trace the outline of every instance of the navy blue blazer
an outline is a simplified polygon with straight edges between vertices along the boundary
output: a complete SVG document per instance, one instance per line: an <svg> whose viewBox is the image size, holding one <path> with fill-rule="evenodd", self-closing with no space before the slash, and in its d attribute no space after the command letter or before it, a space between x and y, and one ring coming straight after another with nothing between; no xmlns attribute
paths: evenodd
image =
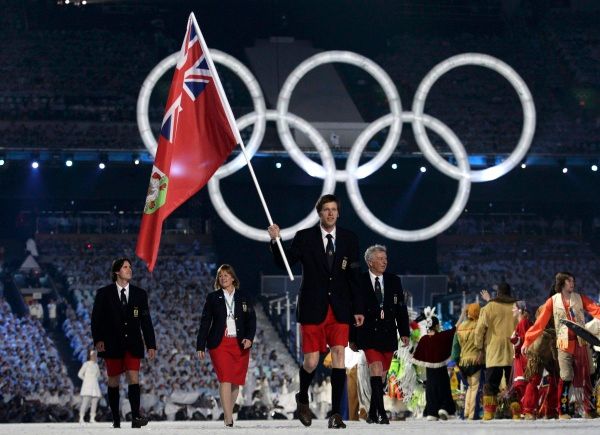
<svg viewBox="0 0 600 435"><path fill-rule="evenodd" d="M147 294L145 290L130 284L128 303L124 314L122 310L117 288L115 283L97 290L92 312L91 327L94 345L101 341L105 342L105 352L99 352L98 356L105 358L123 358L126 351L138 358L144 358L144 344L147 349L156 349L155 335L149 310Z"/></svg>
<svg viewBox="0 0 600 435"><path fill-rule="evenodd" d="M224 290L220 289L208 294L206 301L204 305L197 337L196 351L203 351L207 348L212 349L216 348L221 342L225 332L226 327L227 311L224 294ZM234 316L235 318L237 341L242 348L242 339L254 340L256 329L256 316L252 301L248 295L236 288L234 295Z"/></svg>
<svg viewBox="0 0 600 435"><path fill-rule="evenodd" d="M395 351L398 347L398 335L410 337L409 318L401 280L397 275L385 272L383 275L384 293L383 307L385 319L381 319L381 308L379 304L368 272L364 272L359 279L365 308L365 320L363 326L355 328L355 336L357 347L361 349L373 349L381 351Z"/></svg>
<svg viewBox="0 0 600 435"><path fill-rule="evenodd" d="M320 223L313 227L298 231L295 236L290 247L284 250L290 265L299 262L302 266L302 283L299 291L296 314L298 322L302 324L318 324L324 321L327 313L328 305L331 305L335 316L339 323L354 324L353 314L363 314L363 308L358 284L359 264L358 238L353 232L336 226L335 254L333 268L329 270L320 228ZM276 264L281 268L285 268L282 257L276 245L273 241L270 245Z"/></svg>

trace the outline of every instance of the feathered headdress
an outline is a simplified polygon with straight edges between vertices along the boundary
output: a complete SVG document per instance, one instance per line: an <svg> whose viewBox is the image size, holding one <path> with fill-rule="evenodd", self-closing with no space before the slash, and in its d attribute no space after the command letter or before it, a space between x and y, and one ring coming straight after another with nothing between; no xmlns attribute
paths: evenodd
<svg viewBox="0 0 600 435"><path fill-rule="evenodd" d="M429 331L435 326L439 324L439 319L435 315L435 307L428 307L430 306L424 308L423 312L415 320L419 323L423 321L425 322L426 329Z"/></svg>

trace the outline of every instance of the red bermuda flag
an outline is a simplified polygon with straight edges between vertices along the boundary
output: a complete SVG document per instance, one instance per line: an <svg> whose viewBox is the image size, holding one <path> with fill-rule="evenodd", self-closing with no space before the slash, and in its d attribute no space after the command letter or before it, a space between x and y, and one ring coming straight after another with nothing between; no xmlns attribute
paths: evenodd
<svg viewBox="0 0 600 435"><path fill-rule="evenodd" d="M153 166L136 249L136 254L147 263L149 271L153 270L157 258L163 221L179 206L204 186L241 140L232 114L215 69L193 14L188 19L187 29L177 63L169 94L158 142L158 147Z"/></svg>

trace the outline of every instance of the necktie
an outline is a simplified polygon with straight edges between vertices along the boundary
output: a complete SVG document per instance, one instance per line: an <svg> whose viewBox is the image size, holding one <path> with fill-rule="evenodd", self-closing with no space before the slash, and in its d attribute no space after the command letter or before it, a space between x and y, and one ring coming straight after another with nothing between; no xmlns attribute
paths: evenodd
<svg viewBox="0 0 600 435"><path fill-rule="evenodd" d="M381 306L383 300L383 296L382 289L379 279L379 277L376 277L375 280L375 294L378 302Z"/></svg>
<svg viewBox="0 0 600 435"><path fill-rule="evenodd" d="M327 234L326 237L328 239L326 247L327 262L328 264L329 270L331 270L333 266L334 258L334 250L333 237L331 234Z"/></svg>
<svg viewBox="0 0 600 435"><path fill-rule="evenodd" d="M127 304L127 299L125 293L125 288L121 289L120 298L122 306L125 307Z"/></svg>

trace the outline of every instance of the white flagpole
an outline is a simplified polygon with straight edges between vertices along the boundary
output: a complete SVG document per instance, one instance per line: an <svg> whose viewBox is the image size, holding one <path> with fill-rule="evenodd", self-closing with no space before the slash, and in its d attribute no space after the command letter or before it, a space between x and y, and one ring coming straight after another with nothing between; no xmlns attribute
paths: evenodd
<svg viewBox="0 0 600 435"><path fill-rule="evenodd" d="M269 225L273 225L273 221L249 158L245 147L226 96L219 77L200 29L193 12L192 11L190 18L198 35L199 39L205 58L212 73L218 93L223 104L228 121L238 143L247 162L247 165L254 183L262 205L268 220ZM276 241L290 279L292 282L294 278L282 245L280 236Z"/></svg>

